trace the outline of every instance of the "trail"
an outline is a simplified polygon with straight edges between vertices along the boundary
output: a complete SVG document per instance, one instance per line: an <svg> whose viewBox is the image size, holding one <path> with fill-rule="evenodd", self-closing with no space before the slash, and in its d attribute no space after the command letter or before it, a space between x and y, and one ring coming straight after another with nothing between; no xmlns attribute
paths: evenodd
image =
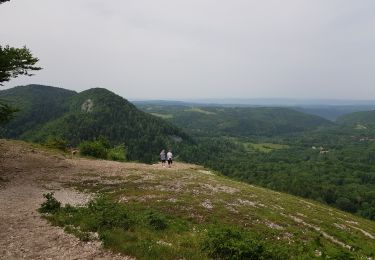
<svg viewBox="0 0 375 260"><path fill-rule="evenodd" d="M44 199L43 194L51 191L55 192L55 197L63 203L76 204L83 204L91 198L89 195L77 192L63 187L62 183L67 183L74 179L80 181L90 178L89 176L77 177L82 173L90 173L108 176L115 176L120 172L125 175L127 171L135 170L144 172L144 176L147 177L149 169L164 169L160 164L150 165L135 163L122 163L100 160L92 160L81 158L67 158L63 155L58 153L54 154L49 151L43 152L40 148L34 149L31 145L21 142L4 140L0 139L0 259L113 259L131 259L131 257L117 255L103 249L99 241L93 242L81 242L75 236L65 233L61 228L53 226L43 218L37 211ZM171 169L181 170L194 168L197 166L180 163L174 163Z"/></svg>
<svg viewBox="0 0 375 260"><path fill-rule="evenodd" d="M72 166L72 163L67 160L62 156L56 156L48 159L45 155L37 153L31 148L11 145L8 141L0 140L0 231L0 259L97 259L130 259L129 257L117 255L103 249L99 242L84 243L80 241L75 237L64 232L61 228L52 226L45 220L40 215L37 210L43 200L42 194L48 192L43 181L43 177L49 179L47 175L53 174L54 176L65 175ZM58 183L48 185L60 190L63 199L72 202L78 197L68 190L66 191L60 187Z"/></svg>

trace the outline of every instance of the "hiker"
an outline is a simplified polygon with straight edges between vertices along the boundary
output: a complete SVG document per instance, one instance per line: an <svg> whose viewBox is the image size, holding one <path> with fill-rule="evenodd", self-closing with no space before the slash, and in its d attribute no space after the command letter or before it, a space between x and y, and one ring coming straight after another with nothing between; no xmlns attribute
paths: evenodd
<svg viewBox="0 0 375 260"><path fill-rule="evenodd" d="M166 156L164 148L160 153L160 159L162 163L162 166L165 167L166 160Z"/></svg>
<svg viewBox="0 0 375 260"><path fill-rule="evenodd" d="M170 149L167 154L167 159L169 168L170 168L173 162L172 160L173 156L172 152L171 151Z"/></svg>

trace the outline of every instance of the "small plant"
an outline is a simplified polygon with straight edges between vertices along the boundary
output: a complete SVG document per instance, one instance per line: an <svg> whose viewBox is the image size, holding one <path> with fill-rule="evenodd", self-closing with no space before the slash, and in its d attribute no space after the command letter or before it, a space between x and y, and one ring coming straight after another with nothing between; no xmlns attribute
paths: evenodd
<svg viewBox="0 0 375 260"><path fill-rule="evenodd" d="M110 201L110 200L104 197L100 197L94 201L89 204L88 209L87 215L93 217L93 227L92 231L96 231L100 229L108 229L119 228L125 230L129 229L132 224L132 220L129 218L127 209L122 205L118 203Z"/></svg>
<svg viewBox="0 0 375 260"><path fill-rule="evenodd" d="M148 222L151 227L156 230L165 230L168 226L167 220L162 216L158 214L154 213L150 213L148 217Z"/></svg>
<svg viewBox="0 0 375 260"><path fill-rule="evenodd" d="M43 197L46 198L46 201L42 203L40 209L39 207L39 212L44 213L55 213L60 210L61 206L61 203L54 198L54 194L52 191L51 193L43 194Z"/></svg>

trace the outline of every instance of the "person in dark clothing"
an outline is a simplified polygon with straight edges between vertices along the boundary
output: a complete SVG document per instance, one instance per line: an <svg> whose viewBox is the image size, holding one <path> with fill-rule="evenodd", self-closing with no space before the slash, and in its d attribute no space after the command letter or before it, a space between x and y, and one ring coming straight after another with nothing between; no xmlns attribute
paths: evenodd
<svg viewBox="0 0 375 260"><path fill-rule="evenodd" d="M162 166L165 167L166 160L166 156L164 148L160 153L160 159L162 163Z"/></svg>

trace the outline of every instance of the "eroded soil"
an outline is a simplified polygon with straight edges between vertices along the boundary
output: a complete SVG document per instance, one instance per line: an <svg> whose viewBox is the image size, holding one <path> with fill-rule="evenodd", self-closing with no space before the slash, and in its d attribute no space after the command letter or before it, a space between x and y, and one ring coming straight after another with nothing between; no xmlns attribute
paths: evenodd
<svg viewBox="0 0 375 260"><path fill-rule="evenodd" d="M51 191L55 192L55 197L63 203L68 203L74 205L86 203L92 196L88 194L80 193L69 188L64 188L63 184L73 178L88 178L88 174L79 175L79 173L99 172L110 175L126 168L130 169L135 166L130 163L126 164L104 161L96 161L84 159L68 158L62 154L57 153L53 155L49 152L44 152L23 143L18 144L13 141L0 140L0 259L130 259L130 257L117 255L103 249L99 241L89 242L82 242L72 235L65 233L61 228L53 226L41 217L37 210L44 199L43 194ZM144 169L161 166L154 166L142 165ZM137 168L141 167L137 163Z"/></svg>

